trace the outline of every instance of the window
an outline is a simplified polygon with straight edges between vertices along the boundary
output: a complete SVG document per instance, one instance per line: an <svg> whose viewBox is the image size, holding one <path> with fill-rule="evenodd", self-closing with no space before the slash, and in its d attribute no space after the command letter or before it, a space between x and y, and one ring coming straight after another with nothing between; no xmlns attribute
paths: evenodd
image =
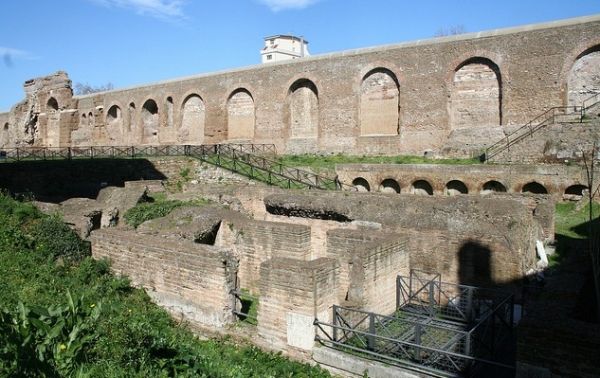
<svg viewBox="0 0 600 378"><path fill-rule="evenodd" d="M267 55L267 60L271 60L272 59L272 55L270 54Z"/></svg>

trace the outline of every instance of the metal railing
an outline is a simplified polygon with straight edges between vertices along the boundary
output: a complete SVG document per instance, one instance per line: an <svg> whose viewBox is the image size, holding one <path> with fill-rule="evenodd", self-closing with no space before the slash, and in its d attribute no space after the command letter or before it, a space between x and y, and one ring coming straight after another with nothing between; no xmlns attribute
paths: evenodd
<svg viewBox="0 0 600 378"><path fill-rule="evenodd" d="M325 345L353 354L405 367L412 370L443 377L462 377L480 374L487 376L490 370L504 372L500 376L514 375L514 367L511 361L502 360L507 354L502 349L512 333L512 319L513 295L504 292L461 285L454 285L441 282L440 275L435 275L429 279L415 271L411 271L411 276L398 278L397 299L399 306L394 314L388 316L366 311L338 306L333 306L332 323L315 320L317 331L316 340Z"/></svg>
<svg viewBox="0 0 600 378"><path fill-rule="evenodd" d="M481 161L488 161L494 157L505 151L510 150L510 147L533 135L533 134L549 125L554 124L561 117L565 117L577 115L579 122L583 122L587 110L596 105L600 102L600 93L596 93L583 101L581 106L563 106L553 107L545 111L514 131L508 134L504 138L489 146L481 157Z"/></svg>
<svg viewBox="0 0 600 378"><path fill-rule="evenodd" d="M269 184L285 188L335 190L345 188L352 191L352 187L345 185L334 178L328 177L285 165L270 157L276 155L275 144L214 144L210 145L176 145L154 146L102 146L80 147L17 147L0 150L0 162L11 162L49 160L70 160L81 159L162 157L167 156L187 156L196 158L200 160Z"/></svg>

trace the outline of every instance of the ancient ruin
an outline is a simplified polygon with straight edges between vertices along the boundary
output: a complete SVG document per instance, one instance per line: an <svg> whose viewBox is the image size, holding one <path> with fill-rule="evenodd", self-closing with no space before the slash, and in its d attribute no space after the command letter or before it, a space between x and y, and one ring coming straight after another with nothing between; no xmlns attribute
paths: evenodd
<svg viewBox="0 0 600 378"><path fill-rule="evenodd" d="M315 361L343 375L397 376L410 373L459 376L474 372L507 376L541 368L525 357L510 360L502 348L515 343L512 331L524 300L523 282L547 268L546 250L554 247L556 201L579 200L590 190L580 159L600 138L600 15L575 19L317 56L75 97L65 71L25 82L25 99L0 117L1 185L15 193L34 192L41 210L58 213L92 244L94 258L108 258L115 273L126 275L174 315L205 331L234 335L245 334L257 345L301 359ZM337 164L334 178L278 164L271 155L277 154L417 155L431 158L431 164ZM163 217L145 221L135 228L122 221L127 210L158 195L187 202ZM489 164L437 165L438 157L479 158ZM267 186L242 175L286 187ZM54 188L44 187L48 180L55 180ZM179 179L176 190L165 188ZM488 330L499 332L489 340Z"/></svg>

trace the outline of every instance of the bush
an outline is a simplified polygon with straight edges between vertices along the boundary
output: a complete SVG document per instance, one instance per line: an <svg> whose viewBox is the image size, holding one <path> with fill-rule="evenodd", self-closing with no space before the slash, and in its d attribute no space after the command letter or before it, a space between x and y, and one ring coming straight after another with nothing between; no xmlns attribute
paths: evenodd
<svg viewBox="0 0 600 378"><path fill-rule="evenodd" d="M60 258L69 262L81 261L85 257L91 255L89 244L81 240L77 234L71 229L57 216L52 216L39 219L32 224L29 228L30 234L35 242L35 251L43 255L56 259Z"/></svg>
<svg viewBox="0 0 600 378"><path fill-rule="evenodd" d="M167 200L169 201L142 203L137 205L126 212L124 216L126 222L130 225L136 228L144 222L153 219L163 217L167 215L176 208L183 206L184 202L173 200Z"/></svg>

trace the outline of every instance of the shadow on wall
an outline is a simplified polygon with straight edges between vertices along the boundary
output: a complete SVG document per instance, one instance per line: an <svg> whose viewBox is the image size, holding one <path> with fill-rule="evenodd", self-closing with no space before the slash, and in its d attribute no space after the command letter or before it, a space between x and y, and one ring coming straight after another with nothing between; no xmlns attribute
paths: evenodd
<svg viewBox="0 0 600 378"><path fill-rule="evenodd" d="M498 285L493 281L491 273L492 269L491 264L491 250L486 246L474 240L467 240L460 248L458 253L459 259L459 285L490 287Z"/></svg>
<svg viewBox="0 0 600 378"><path fill-rule="evenodd" d="M0 188L13 194L20 195L47 202L61 202L67 199L80 197L91 198L96 198L100 189L106 186L124 186L125 181L150 180L161 180L167 178L164 174L156 169L152 162L144 159L100 159L96 160L46 161L34 161L0 164Z"/></svg>

